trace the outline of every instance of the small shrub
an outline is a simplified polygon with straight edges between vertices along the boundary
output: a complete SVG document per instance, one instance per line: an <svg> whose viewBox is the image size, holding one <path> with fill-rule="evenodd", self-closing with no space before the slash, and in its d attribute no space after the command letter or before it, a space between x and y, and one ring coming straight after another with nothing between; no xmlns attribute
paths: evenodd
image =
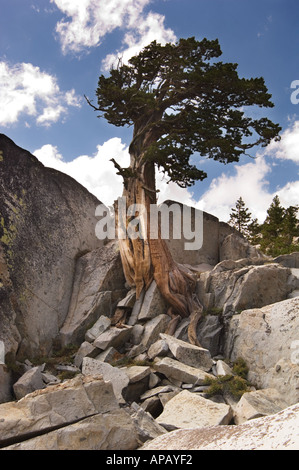
<svg viewBox="0 0 299 470"><path fill-rule="evenodd" d="M238 359L233 363L232 368L234 375L230 375L220 376L215 378L207 378L205 381L205 385L210 385L206 392L207 396L213 396L218 394L223 395L228 394L238 399L246 392L250 391L250 384L247 380L248 371L249 371L248 367L244 359L240 358L236 358Z"/></svg>
<svg viewBox="0 0 299 470"><path fill-rule="evenodd" d="M228 394L238 399L246 392L249 391L249 383L243 378L238 376L230 375L224 375L226 376L221 376L214 379L210 378L205 379L204 385L209 385L209 388L205 392L208 396L223 395Z"/></svg>
<svg viewBox="0 0 299 470"><path fill-rule="evenodd" d="M238 376L244 379L246 379L249 371L248 367L246 364L245 360L241 358L237 358L233 365L233 372Z"/></svg>
<svg viewBox="0 0 299 470"><path fill-rule="evenodd" d="M80 373L80 371L62 371L56 376L62 381L74 378L76 375Z"/></svg>

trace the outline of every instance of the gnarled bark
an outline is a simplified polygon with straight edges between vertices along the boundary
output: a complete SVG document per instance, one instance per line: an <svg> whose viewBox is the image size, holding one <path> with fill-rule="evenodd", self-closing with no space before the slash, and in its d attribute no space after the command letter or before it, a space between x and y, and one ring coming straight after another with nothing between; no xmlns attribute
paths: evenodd
<svg viewBox="0 0 299 470"><path fill-rule="evenodd" d="M119 246L125 276L128 283L131 287L136 286L136 298L139 298L144 288L146 291L154 278L162 295L169 305L168 313L172 318L168 331L172 334L179 319L190 316L190 324L188 332L189 341L199 346L196 333L196 327L202 312L202 308L195 294L196 283L193 275L183 266L174 261L165 241L161 237L159 232L158 238L152 238L150 228L150 204L156 204L155 171L154 164L149 162L143 162L140 157L137 161L131 154L131 161L130 170L124 178L124 185L123 196L126 202L126 211L122 213L116 209L118 226L122 226L126 231L129 227L131 232L125 239L119 236ZM136 237L130 225L133 218L136 231ZM135 208L128 218L127 212L128 208Z"/></svg>

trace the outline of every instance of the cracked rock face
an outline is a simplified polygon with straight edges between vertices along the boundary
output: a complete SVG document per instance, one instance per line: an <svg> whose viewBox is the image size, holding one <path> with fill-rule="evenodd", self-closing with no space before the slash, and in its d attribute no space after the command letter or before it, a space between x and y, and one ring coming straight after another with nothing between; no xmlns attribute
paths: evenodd
<svg viewBox="0 0 299 470"><path fill-rule="evenodd" d="M260 307L284 300L285 300L292 290L293 286L291 281L292 277L291 269L275 263L262 265L265 260L251 260L244 259L237 261L230 260L224 261L215 266L213 270L204 274L199 281L198 286L199 294L207 308L223 309L224 314L231 312L233 313L250 308ZM260 264L254 266L254 261Z"/></svg>
<svg viewBox="0 0 299 470"><path fill-rule="evenodd" d="M201 429L181 429L156 438L142 447L142 450L239 450L298 450L299 441L298 437L299 415L299 405L297 404L274 415L256 419L237 426L213 426Z"/></svg>
<svg viewBox="0 0 299 470"><path fill-rule="evenodd" d="M79 376L74 379L30 394L18 401L0 405L0 447L22 450L28 449L67 450L86 449L92 450L127 449L135 449L138 443L137 433L133 423L126 411L121 410L113 392L111 383L105 382L101 376L85 377Z"/></svg>
<svg viewBox="0 0 299 470"><path fill-rule="evenodd" d="M296 354L299 326L299 296L260 308L245 310L239 315L234 316L231 320L226 343L226 355L233 360L241 356L249 366L249 380L261 388L276 388L290 405L299 401L299 367L298 358ZM292 349L295 345L296 349Z"/></svg>
<svg viewBox="0 0 299 470"><path fill-rule="evenodd" d="M100 202L76 181L63 173L43 166L33 155L17 146L6 135L0 134L0 148L2 157L0 163L0 340L4 341L7 356L14 358L17 350L19 357L31 357L38 354L46 354L51 349L53 340L59 331L66 317L71 295L76 258L82 254L103 245L103 241L97 239L95 235L95 227L98 220L95 216L95 209Z"/></svg>
<svg viewBox="0 0 299 470"><path fill-rule="evenodd" d="M34 157L0 133L0 340L6 354L5 361L0 359L0 418L0 448L17 449L77 450L81 449L110 450L135 449L151 438L148 449L255 448L293 448L298 440L298 406L278 412L299 401L298 317L299 307L299 252L272 260L263 258L243 240L238 240L229 227L208 214L203 215L204 243L197 253L184 252L182 241L168 240L173 252L197 278L197 293L206 311L196 328L201 347L189 345L187 331L190 319L181 319L171 337L169 333L170 316L154 282L145 294L136 300L136 291L126 289L117 241L103 242L95 238L95 207L100 203L72 178L45 167ZM210 396L207 383L229 380L237 372L221 359L234 361L242 357L248 366L251 385L240 399L224 389L215 397ZM17 359L19 370L13 375L6 366L9 359ZM57 348L70 346L68 355L55 356L54 343ZM33 359L48 354L48 361L38 367ZM78 374L75 379L65 380L68 374Z"/></svg>

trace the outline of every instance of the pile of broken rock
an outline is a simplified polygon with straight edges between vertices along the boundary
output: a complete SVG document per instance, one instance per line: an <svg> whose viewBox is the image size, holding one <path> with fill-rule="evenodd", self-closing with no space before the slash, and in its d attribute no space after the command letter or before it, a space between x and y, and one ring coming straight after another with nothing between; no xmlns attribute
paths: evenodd
<svg viewBox="0 0 299 470"><path fill-rule="evenodd" d="M0 134L0 146L3 156L0 167L1 190L0 195L1 218L0 229L0 449L106 449L169 448L298 448L299 378L299 252L268 259L229 226L203 211L202 246L199 250L186 250L182 218L180 239L173 238L170 216L170 238L166 242L174 260L192 270L197 279L197 294L204 307L204 316L198 325L197 334L201 348L191 346L187 339L188 319L182 320L173 335L169 337L167 308L154 283L140 299L136 300L134 291L127 290L117 240L99 240L94 232L99 220L96 209L101 202L73 179L53 169L44 167L33 155L18 146L5 135ZM226 393L212 397L207 393L206 382L233 374L229 368L240 357L248 366L248 382L254 386L237 401ZM77 347L68 359L51 355L55 349L67 349L70 344ZM176 203L184 215L184 205ZM170 207L175 201L165 201ZM190 215L195 218L195 208Z"/></svg>
<svg viewBox="0 0 299 470"><path fill-rule="evenodd" d="M100 449L104 450L207 448L224 448L231 439L231 448L299 448L299 440L296 428L299 418L299 366L291 347L296 344L299 328L298 268L288 268L284 259L271 262L246 260L224 261L201 274L198 283L198 291L205 304L207 314L199 325L198 336L205 348L189 344L187 338L188 320L182 320L172 337L166 333L170 318L154 281L144 297L136 301L134 290L130 290L118 304L113 316L101 315L91 327L85 330L85 335L71 362L56 365L56 373L47 369L47 364L35 367L26 360L27 370L13 386L17 401L0 404L0 447L4 449ZM235 373L229 365L241 356L249 366L248 380L252 384L238 400L228 392L211 397L206 390L216 377L232 377ZM60 371L74 372L75 378L62 381L57 377ZM273 433L273 439L263 440L266 430L271 437L271 428L281 430ZM243 301L252 308L241 312ZM243 436L238 447L238 437ZM263 285L258 282L259 275Z"/></svg>

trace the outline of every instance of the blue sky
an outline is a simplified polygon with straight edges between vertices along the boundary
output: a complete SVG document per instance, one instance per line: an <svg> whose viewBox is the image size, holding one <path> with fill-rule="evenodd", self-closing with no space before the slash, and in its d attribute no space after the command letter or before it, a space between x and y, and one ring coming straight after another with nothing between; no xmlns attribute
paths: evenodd
<svg viewBox="0 0 299 470"><path fill-rule="evenodd" d="M84 94L93 100L99 74L108 73L109 67L120 55L126 60L154 39L162 43L175 41L182 37L219 39L223 54L221 60L239 63L239 75L247 78L263 76L275 104L275 108L263 110L264 114L282 127L282 142L270 144L267 149L256 149L251 158L243 156L238 164L226 165L198 158L198 166L208 172L208 177L188 190L180 189L161 175L157 177L161 203L166 198L178 200L203 209L226 221L240 195L254 216L262 222L273 198L277 193L285 207L299 203L299 180L298 176L299 154L299 96L296 92L299 87L299 0L0 0L0 131L37 156L45 165L54 167L74 177L106 204L111 204L122 192L122 179L115 175L114 166L109 160L113 157L124 166L128 160L127 146L130 142L132 129L114 127L97 118L95 112L85 103ZM297 80L296 88L291 89L291 83Z"/></svg>

